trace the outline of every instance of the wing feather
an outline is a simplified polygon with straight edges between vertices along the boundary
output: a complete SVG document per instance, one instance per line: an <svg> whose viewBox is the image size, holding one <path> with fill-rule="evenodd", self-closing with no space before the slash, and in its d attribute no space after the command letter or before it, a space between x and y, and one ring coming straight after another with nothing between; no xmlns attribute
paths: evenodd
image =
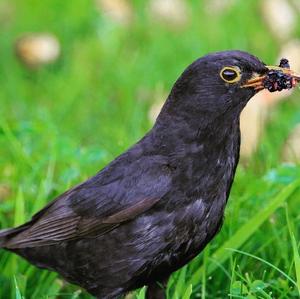
<svg viewBox="0 0 300 299"><path fill-rule="evenodd" d="M169 191L172 180L169 170L165 166L166 162L164 157L160 156L144 156L139 159L117 159L109 166L94 177L64 193L46 206L46 207L33 216L31 220L18 228L11 229L11 235L9 231L5 231L4 236L0 241L0 246L8 248L19 248L49 245L54 244L58 242L80 238L87 238L102 235L135 218L152 208ZM123 164L125 160L127 164Z"/></svg>
<svg viewBox="0 0 300 299"><path fill-rule="evenodd" d="M40 222L38 221L33 225L22 233L8 241L5 247L10 248L19 248L50 245L61 241L75 239L85 237L90 237L102 235L114 229L124 222L129 221L141 214L145 212L156 204L160 199L145 199L128 208L126 208L101 220L96 218L82 218L84 217L74 215L66 217L57 217L42 219Z"/></svg>

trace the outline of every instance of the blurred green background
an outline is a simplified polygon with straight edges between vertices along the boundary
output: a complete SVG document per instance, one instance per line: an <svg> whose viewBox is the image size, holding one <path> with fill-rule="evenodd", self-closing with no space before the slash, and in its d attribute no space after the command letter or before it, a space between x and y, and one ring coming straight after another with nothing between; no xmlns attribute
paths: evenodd
<svg viewBox="0 0 300 299"><path fill-rule="evenodd" d="M244 1L240 0L222 1L138 0L134 1L108 0L75 0L71 1L53 0L0 0L0 73L1 77L0 104L0 228L21 224L53 198L70 187L92 175L135 142L151 127L155 114L174 82L188 64L206 53L230 49L245 50L259 57L268 64L278 63L278 56L286 45L294 44L293 53L300 53L297 43L300 36L299 1ZM268 117L263 122L254 120L248 123L250 132L257 125L260 131L255 152L250 153L239 167L227 209L225 223L220 233L199 257L182 270L173 275L168 288L168 298L299 298L300 278L299 237L299 187L300 169L296 159L282 157L287 140L298 143L300 136L294 129L300 121L299 91L295 90L286 102L271 98L273 105L263 105ZM92 298L83 291L66 283L53 273L39 270L16 256L0 251L0 298ZM55 49L59 45L60 53L51 63L33 59L48 50L47 46L22 47L17 41L29 34L51 34ZM144 299L144 289L131 296Z"/></svg>

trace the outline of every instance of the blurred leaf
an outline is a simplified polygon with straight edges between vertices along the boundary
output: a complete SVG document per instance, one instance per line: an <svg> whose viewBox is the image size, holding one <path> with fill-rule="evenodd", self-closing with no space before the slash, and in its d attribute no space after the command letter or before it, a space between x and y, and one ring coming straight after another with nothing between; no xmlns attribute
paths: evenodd
<svg viewBox="0 0 300 299"><path fill-rule="evenodd" d="M236 281L231 285L230 294L230 295L235 296L240 295L244 295L248 294L248 290L247 286L242 282L240 281Z"/></svg>
<svg viewBox="0 0 300 299"><path fill-rule="evenodd" d="M256 292L264 289L267 287L267 284L261 280L256 280L252 282L251 285L250 291L252 292Z"/></svg>
<svg viewBox="0 0 300 299"><path fill-rule="evenodd" d="M25 206L23 192L21 188L22 187L20 187L17 194L15 202L15 215L14 226L17 226L23 224L25 221Z"/></svg>
<svg viewBox="0 0 300 299"><path fill-rule="evenodd" d="M191 297L192 291L192 284L190 284L186 290L182 297L182 299L189 299Z"/></svg>
<svg viewBox="0 0 300 299"><path fill-rule="evenodd" d="M144 299L145 297L146 291L146 287L144 287L140 290L139 290L136 296L137 299Z"/></svg>

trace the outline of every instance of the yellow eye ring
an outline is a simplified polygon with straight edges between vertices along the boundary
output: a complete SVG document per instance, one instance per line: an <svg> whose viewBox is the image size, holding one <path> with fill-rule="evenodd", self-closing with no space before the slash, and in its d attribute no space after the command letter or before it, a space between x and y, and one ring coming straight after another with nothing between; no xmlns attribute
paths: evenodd
<svg viewBox="0 0 300 299"><path fill-rule="evenodd" d="M235 83L239 81L240 81L241 77L241 72L239 68L238 67L226 66L220 72L220 76L222 79L224 81L228 83Z"/></svg>

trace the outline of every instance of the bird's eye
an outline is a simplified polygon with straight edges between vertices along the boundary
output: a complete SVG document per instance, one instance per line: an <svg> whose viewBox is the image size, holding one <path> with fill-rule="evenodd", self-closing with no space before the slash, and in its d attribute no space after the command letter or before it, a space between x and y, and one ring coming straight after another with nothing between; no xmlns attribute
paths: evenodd
<svg viewBox="0 0 300 299"><path fill-rule="evenodd" d="M236 67L230 67L228 66L223 68L220 73L220 76L225 82L230 83L234 83L239 81L241 77L241 75L240 70Z"/></svg>

